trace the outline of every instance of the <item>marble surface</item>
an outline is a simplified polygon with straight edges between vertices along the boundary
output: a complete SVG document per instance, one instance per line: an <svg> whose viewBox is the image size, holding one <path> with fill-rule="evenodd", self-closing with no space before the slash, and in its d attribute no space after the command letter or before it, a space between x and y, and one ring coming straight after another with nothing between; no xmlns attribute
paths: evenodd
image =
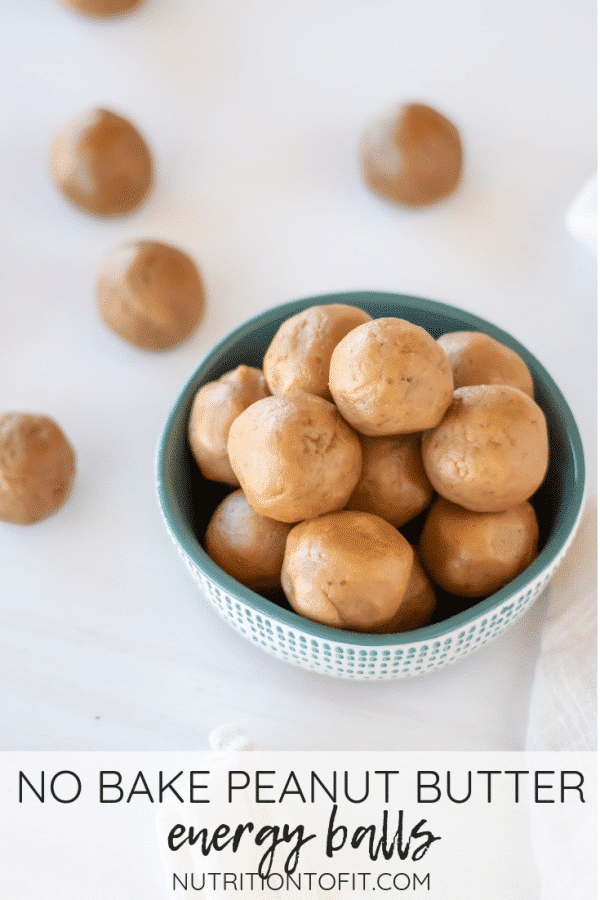
<svg viewBox="0 0 600 900"><path fill-rule="evenodd" d="M207 750L210 730L234 721L263 749L520 750L524 744L532 679L548 597L542 597L516 626L483 651L438 674L406 682L361 684L331 680L281 664L243 641L203 602L163 528L154 491L153 454L161 426L186 376L214 343L251 315L288 300L331 291L367 289L412 293L461 306L512 332L543 362L565 394L579 423L588 460L588 496L596 495L596 268L594 255L563 227L569 203L596 168L595 4L590 0L541 0L411 4L348 0L147 0L134 15L110 22L89 21L52 0L4 0L0 50L5 76L0 82L0 341L0 409L44 412L59 420L78 453L78 474L71 498L54 517L29 528L0 524L0 749ZM94 305L94 279L105 253L124 240L143 237L172 242L194 256L205 278L209 302L202 325L183 347L158 355L137 351L103 328ZM132 216L111 223L80 216L57 195L47 176L47 148L56 129L73 114L100 104L135 121L154 152L157 183L147 203ZM370 195L361 182L356 149L365 121L393 102L425 100L453 119L463 135L466 157L463 184L448 200L417 212L391 208Z"/></svg>

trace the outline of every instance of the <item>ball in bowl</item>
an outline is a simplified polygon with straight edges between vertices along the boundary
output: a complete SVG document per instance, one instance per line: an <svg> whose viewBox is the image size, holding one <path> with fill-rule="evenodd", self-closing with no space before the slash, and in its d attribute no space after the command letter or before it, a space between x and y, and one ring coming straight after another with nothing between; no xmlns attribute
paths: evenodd
<svg viewBox="0 0 600 900"><path fill-rule="evenodd" d="M486 597L503 587L524 571L535 558L537 551L539 528L534 507L527 501L502 511L489 513L471 512L439 496L429 509L419 541L419 553L428 574L435 583L450 593L465 597Z"/></svg>
<svg viewBox="0 0 600 900"><path fill-rule="evenodd" d="M399 528L419 515L429 504L433 495L433 488L428 479L422 463L420 433L377 438L360 436L362 452L362 467L360 476L347 504L347 508L377 515Z"/></svg>
<svg viewBox="0 0 600 900"><path fill-rule="evenodd" d="M366 312L355 307L344 304L313 305L283 322L268 348L263 361L264 374L272 393L280 395L293 390L302 390L328 400L332 399L329 387L329 375L331 356L339 341L353 329L371 318Z"/></svg>
<svg viewBox="0 0 600 900"><path fill-rule="evenodd" d="M329 385L333 399L345 419L360 433L369 436L382 436L412 433L436 426L442 418L452 399L453 386L452 373L446 354L426 330L415 323L396 317L378 317L355 328L338 343L332 352L329 374Z"/></svg>
<svg viewBox="0 0 600 900"><path fill-rule="evenodd" d="M216 509L207 527L205 538L206 551L212 560L237 581L258 592L271 590L279 586L287 536L292 526L261 516L252 508L241 490L236 490L226 496Z"/></svg>
<svg viewBox="0 0 600 900"><path fill-rule="evenodd" d="M359 478L361 469L361 446L357 436L347 424L333 404L320 397L295 390L278 398L273 396L255 402L236 418L230 428L227 447L231 465L250 503L259 514L284 522L295 522L341 509L345 506Z"/></svg>
<svg viewBox="0 0 600 900"><path fill-rule="evenodd" d="M372 514L345 510L305 521L295 526L288 536L282 570L282 586L292 608L308 618L343 629L370 631L387 626L398 613L409 582L414 554L411 545L391 524Z"/></svg>
<svg viewBox="0 0 600 900"><path fill-rule="evenodd" d="M542 409L528 396L518 389L507 385L477 385L455 389L452 402L438 426L425 432L422 438L422 456L425 470L432 485L441 496L467 509L477 512L499 512L528 500L542 484L548 468L549 446L546 418Z"/></svg>

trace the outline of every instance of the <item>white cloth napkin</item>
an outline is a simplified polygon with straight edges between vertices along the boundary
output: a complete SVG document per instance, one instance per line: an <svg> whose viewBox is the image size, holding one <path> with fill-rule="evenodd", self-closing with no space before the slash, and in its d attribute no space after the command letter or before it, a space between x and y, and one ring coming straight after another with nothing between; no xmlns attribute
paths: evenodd
<svg viewBox="0 0 600 900"><path fill-rule="evenodd" d="M543 627L531 698L526 743L527 750L569 750L582 751L595 750L597 745L597 497L587 501L579 529L564 561L550 583L547 616ZM583 186L569 207L565 220L566 230L597 254L597 177L595 173Z"/></svg>
<svg viewBox="0 0 600 900"><path fill-rule="evenodd" d="M546 620L543 625L539 655L532 689L526 743L527 750L595 750L597 745L597 628L596 611L597 577L597 502L595 498L587 502L579 529L565 559L550 583Z"/></svg>
<svg viewBox="0 0 600 900"><path fill-rule="evenodd" d="M597 749L597 498L588 502L577 534L565 560L551 582L546 620L543 627L530 704L526 749L548 751L566 750L584 753ZM538 868L541 900L590 900L597 896L597 878L595 861L597 852L596 836L584 828L577 807L561 805L557 816L547 817L543 807L532 804L530 809L532 845ZM597 257L597 175L588 180L569 207L565 220L566 229Z"/></svg>

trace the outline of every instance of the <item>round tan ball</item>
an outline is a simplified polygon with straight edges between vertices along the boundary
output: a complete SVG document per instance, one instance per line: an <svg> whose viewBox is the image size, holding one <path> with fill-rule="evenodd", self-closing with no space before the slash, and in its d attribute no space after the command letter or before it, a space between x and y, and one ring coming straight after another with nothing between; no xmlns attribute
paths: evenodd
<svg viewBox="0 0 600 900"><path fill-rule="evenodd" d="M248 503L242 490L238 490L231 493L219 504L209 522L205 536L206 552L217 565L238 581L257 592L271 590L279 586L287 536L292 526L259 515Z"/></svg>
<svg viewBox="0 0 600 900"><path fill-rule="evenodd" d="M142 136L130 121L106 109L92 109L72 119L55 137L50 149L50 176L60 192L81 210L100 217L112 217L124 215L136 209L148 195L152 181L152 161L150 152Z"/></svg>
<svg viewBox="0 0 600 900"><path fill-rule="evenodd" d="M452 369L455 388L485 384L500 384L511 385L521 390L533 399L534 389L532 376L525 362L516 352L485 333L462 331L447 333L438 338L438 342L448 357Z"/></svg>
<svg viewBox="0 0 600 900"><path fill-rule="evenodd" d="M431 622L437 605L437 599L435 587L425 572L416 552L414 552L413 563L408 584L397 613L385 625L374 628L373 632L390 634L397 633L402 633L424 627Z"/></svg>
<svg viewBox="0 0 600 900"><path fill-rule="evenodd" d="M130 12L141 4L142 0L61 0L65 5L89 16L100 18L112 17L121 15Z"/></svg>
<svg viewBox="0 0 600 900"><path fill-rule="evenodd" d="M216 381L207 383L197 391L192 404L188 425L188 439L192 453L203 475L209 479L237 486L239 481L230 464L227 446L230 428L234 420L253 403L268 396L269 391L261 369L240 365Z"/></svg>
<svg viewBox="0 0 600 900"><path fill-rule="evenodd" d="M288 536L281 577L283 589L293 609L307 618L338 628L359 631L373 631L391 621L397 613L408 585L414 554L411 546L393 526L378 517L363 512L341 511L300 523L294 527Z"/></svg>
<svg viewBox="0 0 600 900"><path fill-rule="evenodd" d="M272 394L280 395L293 390L302 390L332 400L329 388L329 368L332 352L341 339L355 327L371 319L371 315L356 307L344 304L314 305L287 319L278 329L264 357L263 370Z"/></svg>
<svg viewBox="0 0 600 900"><path fill-rule="evenodd" d="M462 144L458 130L452 122L432 107L419 103L410 103L393 108L375 119L366 129L361 145L361 159L363 176L369 188L387 200L409 206L422 206L441 199L454 191L460 179L463 159Z"/></svg>
<svg viewBox="0 0 600 900"><path fill-rule="evenodd" d="M202 316L205 304L205 291L199 271L190 257L179 249L157 241L142 240L129 242L114 249L106 257L98 275L96 289L97 306L102 319L111 330L130 343L144 350L163 351L180 344L194 331Z"/></svg>
<svg viewBox="0 0 600 900"><path fill-rule="evenodd" d="M357 431L369 436L383 436L423 431L439 423L452 399L453 385L451 368L445 353L432 336L424 329L403 319L390 317L376 319L357 327L338 343L332 354L330 369L330 389L334 400L343 416Z"/></svg>
<svg viewBox="0 0 600 900"><path fill-rule="evenodd" d="M456 389L453 401L438 427L422 434L422 453L425 470L435 490L445 498L467 509L478 512L495 512L505 510L530 498L543 482L548 467L548 434L544 414L533 400L517 388L501 385L481 385Z"/></svg>
<svg viewBox="0 0 600 900"><path fill-rule="evenodd" d="M75 454L68 440L56 422L47 416L29 413L8 413L0 416L0 520L25 525L34 523L52 514L63 505L70 491L75 473Z"/></svg>
<svg viewBox="0 0 600 900"><path fill-rule="evenodd" d="M397 527L401 527L424 510L432 499L433 489L424 470L421 454L421 434L409 434L378 438L361 436L362 460L361 475L347 505L348 509L369 512L379 516Z"/></svg>
<svg viewBox="0 0 600 900"><path fill-rule="evenodd" d="M361 468L361 449L358 437L342 418L333 404L319 397L298 391L279 397L268 397L253 404L234 420L229 432L228 451L231 465L249 502L259 514L285 522L295 522L343 508L358 480Z"/></svg>
<svg viewBox="0 0 600 900"><path fill-rule="evenodd" d="M418 547L422 562L431 579L449 593L469 598L483 598L502 588L520 574L536 557L539 531L535 511L528 501L501 512L491 513L471 512L440 497L433 504L427 516Z"/></svg>

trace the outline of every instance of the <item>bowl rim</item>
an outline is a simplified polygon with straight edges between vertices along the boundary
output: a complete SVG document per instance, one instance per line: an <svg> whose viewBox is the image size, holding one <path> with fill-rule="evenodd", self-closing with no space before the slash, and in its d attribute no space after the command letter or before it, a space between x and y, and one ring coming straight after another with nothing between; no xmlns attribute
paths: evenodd
<svg viewBox="0 0 600 900"><path fill-rule="evenodd" d="M436 640L487 615L505 603L510 604L514 597L545 572L573 534L581 514L585 489L585 464L582 440L573 414L564 396L547 370L530 351L509 333L485 319L453 305L408 294L367 290L329 293L287 302L259 313L235 328L213 347L195 367L177 396L159 436L155 458L155 478L160 510L171 537L193 564L222 590L250 607L255 613L273 621L283 627L299 630L309 637L333 643L367 647L399 646ZM341 630L306 618L292 610L285 609L256 593L227 574L211 560L183 518L173 507L169 493L166 468L170 437L184 407L188 411L203 374L244 337L254 332L256 328L287 318L310 306L332 303L344 303L359 306L366 300L396 303L401 300L417 310L425 310L430 313L459 314L463 322L472 326L472 330L485 332L516 351L553 396L561 414L561 424L566 434L575 471L575 490L565 498L560 525L550 537L540 553L527 569L503 588L465 610L431 625L403 633L391 634L374 634Z"/></svg>

